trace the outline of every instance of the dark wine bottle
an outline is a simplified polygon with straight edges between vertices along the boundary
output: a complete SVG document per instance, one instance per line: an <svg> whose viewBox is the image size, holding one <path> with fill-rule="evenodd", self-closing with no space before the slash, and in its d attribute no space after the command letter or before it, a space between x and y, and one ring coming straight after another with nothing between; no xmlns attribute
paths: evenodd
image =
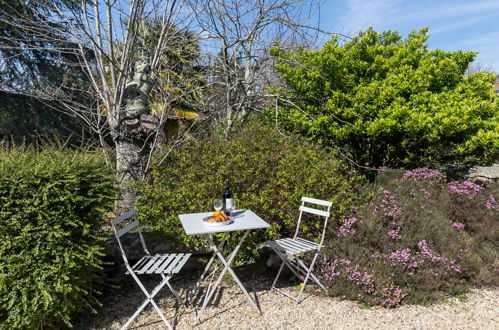
<svg viewBox="0 0 499 330"><path fill-rule="evenodd" d="M229 188L228 183L223 193L223 211L225 214L229 214L233 204L233 195Z"/></svg>

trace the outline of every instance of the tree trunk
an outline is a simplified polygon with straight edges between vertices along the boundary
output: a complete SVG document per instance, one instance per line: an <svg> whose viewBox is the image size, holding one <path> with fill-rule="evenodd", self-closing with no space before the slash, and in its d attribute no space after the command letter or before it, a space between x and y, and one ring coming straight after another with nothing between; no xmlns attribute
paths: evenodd
<svg viewBox="0 0 499 330"><path fill-rule="evenodd" d="M142 179L148 155L150 151L149 143L147 141L130 139L128 138L119 138L115 140L116 150L116 166L119 183L119 195L116 206L117 212L135 207L136 199L136 185L138 181Z"/></svg>
<svg viewBox="0 0 499 330"><path fill-rule="evenodd" d="M159 123L155 117L148 115L149 109L147 102L150 93L156 81L156 77L146 60L142 59L136 61L134 68L134 72L126 87L120 113L120 119L118 125L113 131L113 135L116 148L116 161L119 189L119 195L116 204L116 211L119 212L135 207L136 199L137 182L145 178L145 170L151 149L151 144L157 131Z"/></svg>

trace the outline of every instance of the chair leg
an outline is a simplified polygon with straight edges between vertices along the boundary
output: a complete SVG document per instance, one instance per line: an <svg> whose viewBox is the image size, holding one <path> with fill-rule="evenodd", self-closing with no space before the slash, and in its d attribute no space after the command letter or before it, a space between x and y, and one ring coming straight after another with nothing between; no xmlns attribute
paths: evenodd
<svg viewBox="0 0 499 330"><path fill-rule="evenodd" d="M272 289L274 289L278 279L285 264L285 262L283 261L275 278L272 284L271 290Z"/></svg>
<svg viewBox="0 0 499 330"><path fill-rule="evenodd" d="M147 305L147 304L151 303L156 311L159 315L163 322L166 326L167 328L172 330L171 326L157 305L152 298L147 298L141 305L137 310L129 319L123 327L121 327L121 330L127 329L133 321Z"/></svg>
<svg viewBox="0 0 499 330"><path fill-rule="evenodd" d="M166 284L175 297L179 304L180 303L183 307L187 307L185 303L184 303L179 295L174 289L169 281L167 279ZM161 274L164 280L167 277L163 274Z"/></svg>
<svg viewBox="0 0 499 330"><path fill-rule="evenodd" d="M168 329L173 330L173 329L168 321L155 302L151 298L151 303L159 315L163 322L167 327Z"/></svg>
<svg viewBox="0 0 499 330"><path fill-rule="evenodd" d="M279 291L284 294L284 293L277 289L275 286L285 264L299 279L300 277L299 271L305 273L305 278L297 298L289 297L295 300L295 305L298 305L299 303L305 287L309 279L311 279L319 286L326 291L325 287L321 284L317 277L312 273L313 266L314 266L317 259L318 253L314 256L311 263L308 267L298 256L295 261L296 264L292 264L287 260L286 256L282 254L277 250L273 249L276 253L283 261L278 272L276 277L272 285L271 289L275 289Z"/></svg>
<svg viewBox="0 0 499 330"><path fill-rule="evenodd" d="M131 323L140 313L147 305L150 301L149 298L146 298L145 300L139 307L135 312L128 320L125 324L125 325L121 327L121 330L127 329Z"/></svg>
<svg viewBox="0 0 499 330"><path fill-rule="evenodd" d="M299 259L298 258L298 262L302 267L305 266L306 274L305 278L300 291L296 299L295 307L296 306L299 304L301 296L304 290L309 278L312 273L313 265L314 267L318 254L319 253L316 253L309 267L307 268L303 262Z"/></svg>
<svg viewBox="0 0 499 330"><path fill-rule="evenodd" d="M301 296L303 292L307 282L309 278L310 273L307 273L306 277L305 278L299 293L296 299L295 306L297 306L299 304Z"/></svg>
<svg viewBox="0 0 499 330"><path fill-rule="evenodd" d="M323 284L321 283L320 282L315 275L311 272L310 273L310 277L322 290L327 291ZM307 266L303 263L304 262L300 260L298 261L300 265L300 266L306 270L307 268Z"/></svg>
<svg viewBox="0 0 499 330"><path fill-rule="evenodd" d="M147 305L149 303L151 303L156 311L160 316L163 322L167 327L169 329L173 329L169 323L166 318L157 305L153 299L156 295L165 285L169 285L169 280L172 276L163 276L163 280L153 289L151 293L148 292L139 279L136 274L131 270L130 273L141 289L146 296L146 300L141 304L137 310L121 329L126 329L131 323Z"/></svg>
<svg viewBox="0 0 499 330"><path fill-rule="evenodd" d="M298 267L297 267L289 262L286 256L278 251L279 250L274 249L274 250L276 253L281 259L284 263L295 275L295 276L299 277L299 273L297 271Z"/></svg>
<svg viewBox="0 0 499 330"><path fill-rule="evenodd" d="M167 282L167 286L168 286L170 290L173 294L178 302L179 303L184 307L187 307L184 303L181 298L178 294L173 288L169 282Z"/></svg>

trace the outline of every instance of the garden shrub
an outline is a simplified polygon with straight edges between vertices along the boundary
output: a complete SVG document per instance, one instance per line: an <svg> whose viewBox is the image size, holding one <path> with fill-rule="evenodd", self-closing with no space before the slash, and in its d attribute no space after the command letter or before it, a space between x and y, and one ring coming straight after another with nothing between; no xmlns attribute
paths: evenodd
<svg viewBox="0 0 499 330"><path fill-rule="evenodd" d="M459 182L446 182L441 171L424 168L407 171L382 170L375 185L371 187L375 193L372 201L360 208L352 208L349 216L339 221L335 231L335 237L329 240L321 267L322 277L328 282L329 294L352 299L371 305L381 305L387 307L395 307L404 301L410 303L429 303L445 296L464 293L470 285L499 285L497 262L499 254L495 246L499 228L498 183L491 184L487 187L467 181Z"/></svg>
<svg viewBox="0 0 499 330"><path fill-rule="evenodd" d="M290 236L294 233L300 200L303 195L333 201L332 217L338 217L355 201L359 198L357 191L360 177L350 170L334 152L326 152L313 145L296 138L282 136L273 128L253 122L248 124L229 137L221 136L213 136L204 138L172 151L167 162L153 170L153 183L144 187L139 198L139 213L152 229L162 231L178 242L196 243L196 237L185 237L177 214L213 210L213 200L221 197L227 179L238 209L252 209L272 226L269 229L251 233L239 255L247 259L255 256L255 245L268 239L282 235ZM321 219L311 219L305 231L310 237L317 237Z"/></svg>
<svg viewBox="0 0 499 330"><path fill-rule="evenodd" d="M92 307L96 302L94 289L99 277L101 251L100 240L97 233L102 225L102 211L111 207L115 189L113 176L100 156L95 154L47 147L41 151L23 148L0 149L0 329L13 329L56 328L64 324L70 326L71 315Z"/></svg>
<svg viewBox="0 0 499 330"><path fill-rule="evenodd" d="M276 68L288 85L281 95L281 99L287 99L277 111L273 108L268 110L269 121L278 123L285 129L299 133L325 145L333 145L340 148L359 164L371 167L387 166L396 167L412 167L434 164L492 162L499 158L499 99L492 86L496 76L494 72L480 71L467 74L466 70L477 54L471 51L446 51L428 48L428 28L418 31L413 31L405 39L396 31L377 32L372 29L364 30L347 42L342 42L335 36L320 49L272 50L277 60Z"/></svg>

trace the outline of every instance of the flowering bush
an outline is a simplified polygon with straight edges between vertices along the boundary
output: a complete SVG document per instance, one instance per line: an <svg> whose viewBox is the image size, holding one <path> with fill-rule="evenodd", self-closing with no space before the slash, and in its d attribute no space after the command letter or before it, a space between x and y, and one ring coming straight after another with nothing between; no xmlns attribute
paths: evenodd
<svg viewBox="0 0 499 330"><path fill-rule="evenodd" d="M470 199L474 198L478 193L479 192L484 189L483 186L474 183L470 181L465 181L461 182L455 181L448 184L449 191L451 194L464 195L468 197Z"/></svg>
<svg viewBox="0 0 499 330"><path fill-rule="evenodd" d="M319 274L327 284L331 295L354 299L370 305L379 305L392 308L404 302L423 303L434 301L445 295L463 293L471 285L499 284L497 264L499 253L494 247L499 229L499 217L498 184L482 185L468 181L447 183L441 171L426 168L404 171L384 169L379 171L376 183L369 187L374 197L370 202L359 208L353 207L343 219L339 220L325 251Z"/></svg>
<svg viewBox="0 0 499 330"><path fill-rule="evenodd" d="M425 181L429 182L431 185L438 182L442 182L445 178L442 172L438 170L433 170L425 167L423 168L418 168L413 170L409 170L404 172L403 177L405 180L409 180L414 182Z"/></svg>

